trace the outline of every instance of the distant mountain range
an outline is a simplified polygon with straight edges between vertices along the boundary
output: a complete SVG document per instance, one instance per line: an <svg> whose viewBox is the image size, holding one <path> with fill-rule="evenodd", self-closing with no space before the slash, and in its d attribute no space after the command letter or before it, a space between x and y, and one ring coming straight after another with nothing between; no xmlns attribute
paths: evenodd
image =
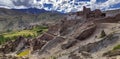
<svg viewBox="0 0 120 59"><path fill-rule="evenodd" d="M21 12L34 14L47 13L45 12L57 13L64 14L57 11L48 11L44 9L31 8L27 8L29 9L12 9L12 10Z"/></svg>
<svg viewBox="0 0 120 59"><path fill-rule="evenodd" d="M43 9L31 8L27 8L29 9L11 9L13 10L26 13L37 14L48 12L49 12L51 11L47 11Z"/></svg>

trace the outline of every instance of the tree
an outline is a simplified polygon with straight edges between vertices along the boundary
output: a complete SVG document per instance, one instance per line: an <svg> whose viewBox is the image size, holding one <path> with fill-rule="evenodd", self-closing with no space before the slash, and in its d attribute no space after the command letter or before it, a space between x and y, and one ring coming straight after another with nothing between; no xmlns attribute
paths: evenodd
<svg viewBox="0 0 120 59"><path fill-rule="evenodd" d="M102 38L106 36L106 34L104 30L102 30L100 36L101 34L100 38Z"/></svg>

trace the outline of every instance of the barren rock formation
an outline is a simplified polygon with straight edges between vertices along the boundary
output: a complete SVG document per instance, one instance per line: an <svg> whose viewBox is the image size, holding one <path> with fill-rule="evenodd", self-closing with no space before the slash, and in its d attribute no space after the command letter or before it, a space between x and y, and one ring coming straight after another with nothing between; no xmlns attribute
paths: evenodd
<svg viewBox="0 0 120 59"><path fill-rule="evenodd" d="M117 41L119 40L119 34L113 34L115 35L111 34L107 36L100 41L92 43L90 43L86 45L79 48L79 52L85 51L88 52L95 52L99 50L108 46L109 45L113 44Z"/></svg>
<svg viewBox="0 0 120 59"><path fill-rule="evenodd" d="M41 54L50 50L55 47L60 43L64 41L65 39L61 37L57 37L55 38L44 45L40 51L39 54Z"/></svg>
<svg viewBox="0 0 120 59"><path fill-rule="evenodd" d="M92 23L93 24L89 23L91 24L88 23L86 27L84 24L85 28L83 30L81 29L80 33L78 30L79 34L75 34L75 38L79 40L83 40L87 38L93 34L96 28L96 25ZM77 32L77 31L76 30L76 32Z"/></svg>
<svg viewBox="0 0 120 59"><path fill-rule="evenodd" d="M61 45L61 47L63 50L68 49L73 46L77 43L77 40L71 40L69 41L65 44Z"/></svg>

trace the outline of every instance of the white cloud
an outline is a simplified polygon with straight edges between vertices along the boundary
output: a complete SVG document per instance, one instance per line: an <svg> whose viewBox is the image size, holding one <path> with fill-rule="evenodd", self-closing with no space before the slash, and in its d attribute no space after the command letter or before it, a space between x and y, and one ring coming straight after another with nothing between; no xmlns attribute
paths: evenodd
<svg viewBox="0 0 120 59"><path fill-rule="evenodd" d="M15 5L11 2L13 1L7 0L2 0L1 2L0 0L0 5L3 7L4 6L8 8L9 7Z"/></svg>
<svg viewBox="0 0 120 59"><path fill-rule="evenodd" d="M92 9L103 9L108 10L110 7L111 6L115 4L116 4L120 3L120 0L109 0L103 3L96 3L98 4L94 3L93 4L92 6L91 4Z"/></svg>
<svg viewBox="0 0 120 59"><path fill-rule="evenodd" d="M86 1L82 2L76 2L76 0L71 1L69 0L38 0L40 1L34 0L0 0L0 7L11 8L15 8L19 9L24 8L28 8L33 7L41 9L42 8L46 10L56 10L61 12L62 11L67 12L71 12L72 11L73 12L82 10L82 7L85 6L90 7L92 10L97 9L105 9L105 10L109 9L109 7L115 4L116 4L120 3L120 0L109 0L103 3L96 3L96 0L92 0L88 1L84 2ZM49 4L53 4L53 7L49 9L49 8L44 7L44 3Z"/></svg>

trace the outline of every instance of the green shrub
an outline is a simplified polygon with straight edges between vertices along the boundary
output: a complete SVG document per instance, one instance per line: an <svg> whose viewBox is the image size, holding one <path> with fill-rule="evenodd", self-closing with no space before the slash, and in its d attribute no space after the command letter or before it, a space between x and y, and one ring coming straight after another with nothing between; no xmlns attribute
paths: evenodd
<svg viewBox="0 0 120 59"><path fill-rule="evenodd" d="M49 59L58 59L54 56L50 56L52 57Z"/></svg>
<svg viewBox="0 0 120 59"><path fill-rule="evenodd" d="M106 36L106 34L104 30L102 30L100 36L100 38L102 38Z"/></svg>
<svg viewBox="0 0 120 59"><path fill-rule="evenodd" d="M114 47L113 50L115 50L120 49L120 45L118 45Z"/></svg>

